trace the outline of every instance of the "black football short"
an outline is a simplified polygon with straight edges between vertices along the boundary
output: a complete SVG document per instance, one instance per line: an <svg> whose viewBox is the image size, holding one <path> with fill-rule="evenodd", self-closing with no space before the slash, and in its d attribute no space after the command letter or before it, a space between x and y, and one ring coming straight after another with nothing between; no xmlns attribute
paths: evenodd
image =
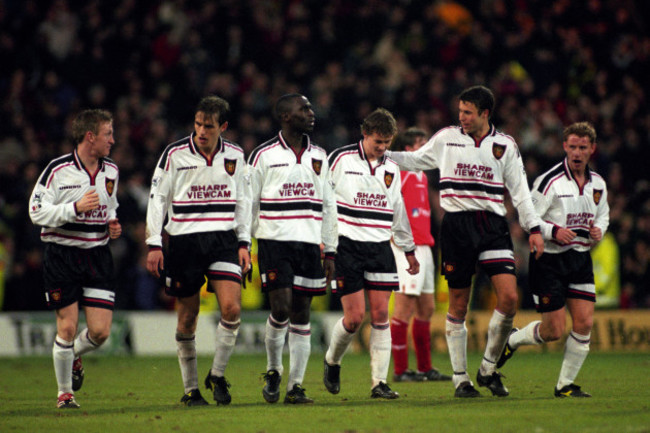
<svg viewBox="0 0 650 433"><path fill-rule="evenodd" d="M399 282L394 255L389 241L379 242L364 242L351 240L340 235L336 259L336 281L332 281L332 292L342 296L354 293L364 289L371 290L393 291L399 289Z"/></svg>
<svg viewBox="0 0 650 433"><path fill-rule="evenodd" d="M170 236L166 264L170 281L166 291L170 296L181 297L188 297L198 293L205 282L206 278L211 281L225 280L241 283L241 268L239 264L238 247L238 240L234 231L230 230ZM209 284L207 290L212 291Z"/></svg>
<svg viewBox="0 0 650 433"><path fill-rule="evenodd" d="M108 245L85 249L61 245L47 242L44 248L44 269L45 297L48 308L55 310L63 308L76 302L83 306L95 307L113 310L115 300L113 259Z"/></svg>
<svg viewBox="0 0 650 433"><path fill-rule="evenodd" d="M263 293L277 289L290 288L303 295L312 296L320 296L326 293L326 281L321 259L320 246L316 244L288 241L277 241L265 239L258 239L258 254Z"/></svg>
<svg viewBox="0 0 650 433"><path fill-rule="evenodd" d="M552 312L564 307L567 298L583 299L592 302L596 302L595 286L592 260L589 252L579 252L572 249L563 253L555 254L545 253L537 260L532 253L529 259L529 283L535 304L538 312Z"/></svg>
<svg viewBox="0 0 650 433"><path fill-rule="evenodd" d="M444 215L442 223L440 240L442 261L441 272L447 280L450 288L466 288L471 286L471 280L477 264L491 277L498 274L515 274L515 265L512 240L510 236L508 224L505 218L490 212L480 211L471 212L449 212Z"/></svg>

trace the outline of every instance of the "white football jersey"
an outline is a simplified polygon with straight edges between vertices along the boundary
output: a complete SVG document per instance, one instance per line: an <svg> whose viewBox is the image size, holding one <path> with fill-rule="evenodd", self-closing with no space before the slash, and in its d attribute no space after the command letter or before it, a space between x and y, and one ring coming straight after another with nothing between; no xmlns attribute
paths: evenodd
<svg viewBox="0 0 650 433"><path fill-rule="evenodd" d="M396 245L406 252L414 252L415 245L401 192L401 181L399 167L395 162L385 156L373 163L368 160L363 149L362 141L334 150L329 157L331 176L337 203L339 235L344 236L352 240L364 242L376 242L387 241L393 238Z"/></svg>
<svg viewBox="0 0 650 433"><path fill-rule="evenodd" d="M428 142L415 152L387 152L388 157L395 160L403 170L416 171L440 168L440 199L441 207L448 212L475 211L488 211L501 216L506 216L505 199L506 189L510 194L512 201L518 212L521 226L529 232L538 232L541 222L534 210L521 156L513 137L498 132L492 124L488 133L479 143L472 137L464 133L461 127L453 126L442 129L432 136Z"/></svg>
<svg viewBox="0 0 650 433"><path fill-rule="evenodd" d="M107 244L109 237L107 224L109 220L116 218L117 200L117 190L119 179L119 171L117 165L109 158L100 158L97 172L93 174L88 172L81 161L76 150L71 153L52 160L40 176L31 196L29 204L29 215L34 224L42 227L40 236L42 241L87 249ZM74 203L81 199L89 190L95 190L99 197L99 208L78 215Z"/></svg>
<svg viewBox="0 0 650 433"><path fill-rule="evenodd" d="M237 145L221 137L214 153L208 157L202 155L191 135L167 146L158 162L153 175L147 213L147 245L154 247L163 246L161 233L166 216L165 231L171 236L195 233L235 230L240 243L250 244L251 205L250 200L250 181L242 149Z"/></svg>
<svg viewBox="0 0 650 433"><path fill-rule="evenodd" d="M600 228L604 237L609 224L609 208L607 198L607 187L603 178L587 167L586 174L587 181L581 189L572 174L565 159L537 178L533 185L532 198L536 210L546 224L542 224L542 234L545 240L545 253L560 253L572 249L579 251L589 251L593 243L589 236L589 229L592 224L596 227ZM577 235L568 245L561 245L553 239L554 227L562 227L574 231Z"/></svg>
<svg viewBox="0 0 650 433"><path fill-rule="evenodd" d="M297 155L280 134L257 147L251 154L248 161L251 177L253 204L253 233L256 238L261 239L284 241L294 241L315 244L323 243L325 247L324 252L335 253L338 242L336 227L336 209L331 185L328 179L328 162L325 150L312 143L308 135L303 135L303 147Z"/></svg>

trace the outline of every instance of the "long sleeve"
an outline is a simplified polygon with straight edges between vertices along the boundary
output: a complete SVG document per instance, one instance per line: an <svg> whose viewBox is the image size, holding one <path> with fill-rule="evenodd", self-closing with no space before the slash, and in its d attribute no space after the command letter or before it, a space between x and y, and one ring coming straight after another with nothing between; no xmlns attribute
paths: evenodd
<svg viewBox="0 0 650 433"><path fill-rule="evenodd" d="M405 171L418 171L439 168L439 160L440 158L438 154L440 146L436 146L437 138L439 137L439 133L437 133L424 145L416 151L412 152L401 151L397 152L393 151L387 151L386 156L398 163L401 169Z"/></svg>
<svg viewBox="0 0 650 433"><path fill-rule="evenodd" d="M602 236L604 237L609 225L610 213L608 202L608 196L607 189L606 185L603 189L601 198L597 208L596 216L595 217L594 226L600 228L602 232Z"/></svg>
<svg viewBox="0 0 650 433"><path fill-rule="evenodd" d="M74 201L63 203L57 203L56 190L56 179L52 179L49 184L44 172L35 186L30 198L29 211L30 218L35 225L46 227L59 227L69 222L73 222L76 217L75 206Z"/></svg>
<svg viewBox="0 0 650 433"><path fill-rule="evenodd" d="M324 250L325 253L333 253L336 251L338 244L338 228L336 203L328 161L324 159L322 173L323 208L322 231L322 240L325 247Z"/></svg>
<svg viewBox="0 0 650 433"><path fill-rule="evenodd" d="M528 232L538 232L541 228L542 222L540 217L533 204L530 191L528 185L523 163L521 156L516 146L508 149L506 156L508 159L504 168L504 179L505 185L511 196L512 202L518 212L520 225Z"/></svg>
<svg viewBox="0 0 650 433"><path fill-rule="evenodd" d="M252 155L250 156L248 166L250 183L251 197L251 232L252 236L255 236L257 229L259 220L260 204L261 191L263 179L263 174L261 171L261 161L257 165L253 165Z"/></svg>
<svg viewBox="0 0 650 433"><path fill-rule="evenodd" d="M162 247L162 232L164 221L171 199L171 181L169 172L164 169L159 161L154 172L147 209L146 224L146 244L152 247Z"/></svg>
<svg viewBox="0 0 650 433"><path fill-rule="evenodd" d="M108 221L112 220L117 218L117 209L119 206L117 198L117 194L119 181L119 175L115 180L114 189L113 193L110 198L109 202L108 211Z"/></svg>
<svg viewBox="0 0 650 433"><path fill-rule="evenodd" d="M408 217L400 189L401 183L400 174L398 171L395 175L394 184L395 188L392 189L391 194L391 199L393 203L393 220L392 225L393 239L396 245L401 248L404 252L411 252L415 250L416 246L413 237Z"/></svg>
<svg viewBox="0 0 650 433"><path fill-rule="evenodd" d="M239 175L236 182L237 196L237 201L235 209L235 222L236 226L235 230L240 243L244 242L250 245L251 239L252 209L252 198L251 181L249 172L249 168L246 164L242 164L243 169Z"/></svg>
<svg viewBox="0 0 650 433"><path fill-rule="evenodd" d="M541 221L541 233L544 240L553 240L553 230L554 224L544 221L543 217L552 204L550 200L548 200L547 196L540 192L538 188L543 179L542 175L535 180L531 193L531 196L535 210Z"/></svg>

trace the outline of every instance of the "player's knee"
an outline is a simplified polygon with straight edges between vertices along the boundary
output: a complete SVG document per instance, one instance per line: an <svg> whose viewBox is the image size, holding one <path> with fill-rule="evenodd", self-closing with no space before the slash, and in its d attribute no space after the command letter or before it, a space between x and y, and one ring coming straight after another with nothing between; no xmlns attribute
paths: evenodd
<svg viewBox="0 0 650 433"><path fill-rule="evenodd" d="M542 338L545 342L550 342L559 340L562 336L564 332L564 326L559 324L555 325L548 326L544 329L540 329L540 334Z"/></svg>
<svg viewBox="0 0 650 433"><path fill-rule="evenodd" d="M290 309L288 304L282 303L277 303L271 307L271 313L275 321L279 322L284 322L289 319Z"/></svg>
<svg viewBox="0 0 650 433"><path fill-rule="evenodd" d="M499 310L503 313L508 315L512 315L516 313L516 309L518 301L518 296L516 292L510 293L505 293L500 297L499 302Z"/></svg>
<svg viewBox="0 0 650 433"><path fill-rule="evenodd" d="M188 312L179 317L178 324L178 328L179 332L186 334L191 334L195 331L198 314L190 313Z"/></svg>
<svg viewBox="0 0 650 433"><path fill-rule="evenodd" d="M427 306L425 307L421 307L418 311L416 315L416 319L424 321L429 320L433 315L435 309L434 306Z"/></svg>
<svg viewBox="0 0 650 433"><path fill-rule="evenodd" d="M461 303L451 304L451 302L448 308L448 313L452 316L458 319L464 319L466 316L468 309L468 308L467 304Z"/></svg>
<svg viewBox="0 0 650 433"><path fill-rule="evenodd" d="M388 312L387 310L375 310L371 311L371 319L372 323L376 323L379 324L388 322L389 317Z"/></svg>
<svg viewBox="0 0 650 433"><path fill-rule="evenodd" d="M98 345L102 345L106 341L110 335L110 325L102 328L93 330L89 330L89 337L92 341Z"/></svg>
<svg viewBox="0 0 650 433"><path fill-rule="evenodd" d="M582 335L586 335L590 333L592 329L593 325L593 318L590 317L585 319L579 320L574 319L572 328L574 332Z"/></svg>
<svg viewBox="0 0 650 433"><path fill-rule="evenodd" d="M350 332L354 332L358 331L362 323L364 318L364 314L349 314L344 320L344 327Z"/></svg>
<svg viewBox="0 0 650 433"><path fill-rule="evenodd" d="M76 326L72 323L68 324L62 324L58 326L57 333L59 337L67 341L73 341L75 337L76 331Z"/></svg>
<svg viewBox="0 0 650 433"><path fill-rule="evenodd" d="M223 305L221 308L221 315L223 319L229 322L235 322L240 319L241 311L241 306L237 303L230 303L232 304Z"/></svg>

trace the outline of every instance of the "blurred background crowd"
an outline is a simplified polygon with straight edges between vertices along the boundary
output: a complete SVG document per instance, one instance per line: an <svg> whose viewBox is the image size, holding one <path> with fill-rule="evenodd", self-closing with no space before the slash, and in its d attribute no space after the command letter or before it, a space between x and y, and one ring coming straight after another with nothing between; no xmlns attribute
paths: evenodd
<svg viewBox="0 0 650 433"><path fill-rule="evenodd" d="M100 107L114 112L115 141L112 156L121 169L118 215L125 231L121 239L112 245L119 279L116 306L121 309L151 309L170 308L157 283L145 270L144 222L151 174L164 146L192 132L194 108L201 97L215 93L231 102L233 114L225 136L249 151L277 133L278 127L271 114L273 102L284 93L304 93L312 102L317 119L313 140L329 151L360 139L359 122L379 105L393 111L401 129L416 125L430 133L457 121L457 94L470 85L485 84L494 90L498 104L492 119L498 128L517 139L530 181L563 157L561 129L574 121L592 121L598 133L598 150L591 164L608 182L611 219L609 235L596 252L595 269L603 287L602 307L650 308L650 112L647 98L650 94L650 2L627 0L458 0L454 1L386 0L224 0L196 2L187 0L52 0L0 0L0 287L0 310L42 310L42 245L27 212L27 200L42 169L53 158L74 149L68 134L71 119L82 109ZM510 212L523 293L526 288L526 239ZM435 236L441 211L437 210L432 228Z"/></svg>

